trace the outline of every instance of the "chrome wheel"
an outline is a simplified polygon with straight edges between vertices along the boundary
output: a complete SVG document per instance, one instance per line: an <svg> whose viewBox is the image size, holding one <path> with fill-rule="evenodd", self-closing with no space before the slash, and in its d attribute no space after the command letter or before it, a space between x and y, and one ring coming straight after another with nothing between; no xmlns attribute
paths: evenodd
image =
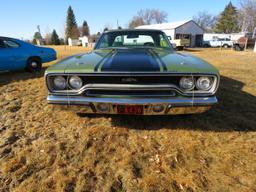
<svg viewBox="0 0 256 192"><path fill-rule="evenodd" d="M42 67L42 64L40 58L37 58L36 57L28 59L27 63L26 70L32 72L40 71Z"/></svg>
<svg viewBox="0 0 256 192"><path fill-rule="evenodd" d="M36 63L38 62L33 61L32 63L31 61L31 66L34 68L36 68L38 64Z"/></svg>

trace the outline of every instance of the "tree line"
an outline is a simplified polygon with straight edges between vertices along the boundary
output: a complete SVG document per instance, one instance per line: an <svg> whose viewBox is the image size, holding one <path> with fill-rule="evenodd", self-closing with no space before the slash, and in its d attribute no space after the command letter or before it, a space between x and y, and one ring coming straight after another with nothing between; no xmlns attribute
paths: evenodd
<svg viewBox="0 0 256 192"><path fill-rule="evenodd" d="M209 14L207 11L203 11L194 16L193 20L201 26L206 32L227 33L232 33L244 31L249 32L253 32L256 26L256 0L240 0L240 7L238 8L233 5L231 1L226 5L224 9L220 14L216 15ZM136 15L131 19L129 23L128 28L135 28L142 25L159 24L167 21L168 14L166 12L155 9L147 9L138 11Z"/></svg>
<svg viewBox="0 0 256 192"><path fill-rule="evenodd" d="M67 14L65 26L65 39L61 38L60 38L55 29L50 33L46 34L44 38L42 38L42 36L40 32L35 32L33 39L33 43L36 44L36 40L39 39L44 39L44 44L49 45L60 45L67 44L67 42L68 38L79 39L77 38L85 36L89 37L90 35L90 31L89 26L86 20L84 20L81 26L78 26L76 20L74 12L71 6L70 5L67 11Z"/></svg>
<svg viewBox="0 0 256 192"><path fill-rule="evenodd" d="M256 26L256 0L240 0L240 7L238 8L233 5L231 1L226 5L224 9L220 14L216 15L209 14L206 10L198 13L192 19L206 31L204 32L230 33L233 33L242 31L253 32ZM65 27L65 39L59 37L55 29L50 34L46 34L44 39L46 44L59 45L63 44L67 44L68 37L69 38L77 39L82 36L87 36L90 42L95 42L101 33L99 32L95 34L90 34L90 29L88 24L85 19L80 27L77 23L74 12L71 6L69 6L67 12ZM126 28L134 29L135 28L142 25L157 24L167 22L168 16L167 12L156 9L143 9L138 11L136 15L132 17L128 24ZM36 39L43 39L39 31L34 34L34 38L33 42L35 43ZM111 30L111 26L106 25L103 31ZM122 29L122 27L118 25L117 29Z"/></svg>
<svg viewBox="0 0 256 192"><path fill-rule="evenodd" d="M240 6L239 8L235 7L230 1L226 6L224 10L218 15L214 15L210 14L206 11L200 12L195 16L194 15L193 20L199 24L206 32L226 33L247 32L253 32L256 26L256 0L240 0Z"/></svg>

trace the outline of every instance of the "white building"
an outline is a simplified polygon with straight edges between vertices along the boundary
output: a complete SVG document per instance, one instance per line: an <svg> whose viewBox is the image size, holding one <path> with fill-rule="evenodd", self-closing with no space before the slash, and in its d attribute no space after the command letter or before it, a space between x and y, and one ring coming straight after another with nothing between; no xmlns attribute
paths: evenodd
<svg viewBox="0 0 256 192"><path fill-rule="evenodd" d="M89 42L88 39L88 37L86 36L82 36L84 37L79 37L79 41L80 40L83 47L87 47Z"/></svg>
<svg viewBox="0 0 256 192"><path fill-rule="evenodd" d="M83 37L79 37L79 39L74 39L68 38L68 45L71 46L80 46L87 47L88 45L88 37L84 36Z"/></svg>
<svg viewBox="0 0 256 192"><path fill-rule="evenodd" d="M167 36L169 36L173 39L189 39L190 41L190 46L193 47L197 46L201 46L203 42L203 37L204 31L195 21L191 20L186 20L188 21L183 21L167 23L157 24L147 25L143 25L136 28L139 29L156 29L161 30L165 32Z"/></svg>

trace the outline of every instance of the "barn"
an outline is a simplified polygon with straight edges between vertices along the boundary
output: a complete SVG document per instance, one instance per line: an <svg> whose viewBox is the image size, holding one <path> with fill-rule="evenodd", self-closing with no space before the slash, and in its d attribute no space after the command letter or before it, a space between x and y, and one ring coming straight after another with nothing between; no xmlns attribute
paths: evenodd
<svg viewBox="0 0 256 192"><path fill-rule="evenodd" d="M167 36L169 36L173 39L189 39L190 41L190 47L197 47L202 46L203 42L203 37L204 31L195 21L191 20L186 20L188 21L182 21L167 23L158 24L146 25L138 26L137 29L156 29L161 30L165 32Z"/></svg>

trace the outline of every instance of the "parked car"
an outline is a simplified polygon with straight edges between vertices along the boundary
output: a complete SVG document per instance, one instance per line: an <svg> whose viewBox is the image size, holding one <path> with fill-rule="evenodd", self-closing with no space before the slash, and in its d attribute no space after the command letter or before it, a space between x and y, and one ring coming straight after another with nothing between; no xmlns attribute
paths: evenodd
<svg viewBox="0 0 256 192"><path fill-rule="evenodd" d="M204 42L203 46L206 47L222 47L226 48L234 46L233 45L233 41L231 39L227 38L215 38L209 41L204 41Z"/></svg>
<svg viewBox="0 0 256 192"><path fill-rule="evenodd" d="M190 45L190 39L184 39L186 38L178 39L172 39L171 36L168 36L169 39L171 43L176 50L182 50L186 47L189 47Z"/></svg>
<svg viewBox="0 0 256 192"><path fill-rule="evenodd" d="M0 37L0 71L10 71L22 69L25 69L32 72L40 70L42 67L42 63L49 62L51 61L56 60L56 54L55 50L51 48L41 47L35 46L31 44L17 39L6 37Z"/></svg>
<svg viewBox="0 0 256 192"><path fill-rule="evenodd" d="M233 47L235 47L233 48L238 51L242 51L246 48L245 47L249 49L253 49L255 45L256 40L256 36L252 36L254 35L251 33L246 33L245 36L241 37L235 42Z"/></svg>
<svg viewBox="0 0 256 192"><path fill-rule="evenodd" d="M218 102L215 94L218 88L220 78L218 70L213 66L203 60L191 55L183 53L176 53L171 46L167 36L162 31L156 30L135 30L116 30L103 33L92 52L75 55L58 62L47 69L45 73L46 82L48 89L48 95L47 100L49 104L64 105L70 106L68 109L78 108L77 112L88 113L119 114L148 115L189 114L206 112L210 107ZM142 39L146 39L143 43Z"/></svg>

